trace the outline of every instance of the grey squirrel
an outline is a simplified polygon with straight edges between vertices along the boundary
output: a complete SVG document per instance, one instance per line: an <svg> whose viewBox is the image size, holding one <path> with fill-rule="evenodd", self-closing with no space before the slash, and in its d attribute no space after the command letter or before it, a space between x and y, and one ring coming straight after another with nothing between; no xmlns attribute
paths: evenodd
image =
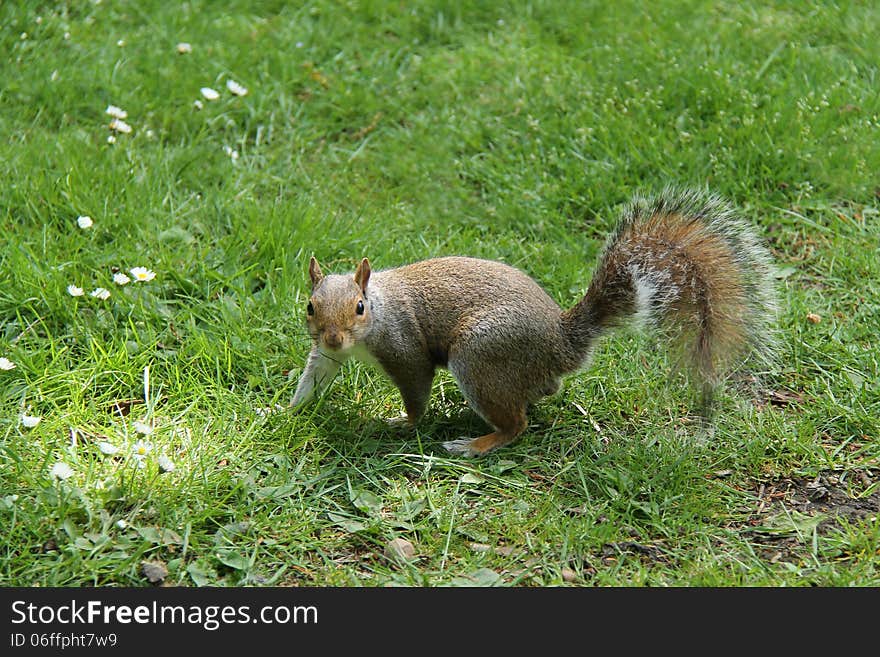
<svg viewBox="0 0 880 657"><path fill-rule="evenodd" d="M678 348L701 393L706 414L710 409L713 391L736 359L772 354L772 326L776 308L771 257L751 227L717 196L696 192L668 190L651 199L636 198L624 210L601 255L584 297L570 309L564 311L535 281L521 271L500 262L457 256L435 258L383 271L373 271L366 257L351 275L324 275L314 256L308 265L312 288L307 307L307 323L313 345L291 404L296 408L322 391L349 356L379 365L401 392L408 422L414 424L425 412L436 368L448 367L470 406L495 429L487 435L444 442L444 447L452 453L478 456L510 442L527 428L527 406L559 390L561 377L586 365L599 337L615 326L630 323L650 324Z"/></svg>

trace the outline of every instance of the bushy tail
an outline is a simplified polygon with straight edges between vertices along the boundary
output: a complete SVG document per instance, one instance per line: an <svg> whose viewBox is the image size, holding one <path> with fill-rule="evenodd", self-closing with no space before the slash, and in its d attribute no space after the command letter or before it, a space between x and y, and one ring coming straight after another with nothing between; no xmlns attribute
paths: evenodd
<svg viewBox="0 0 880 657"><path fill-rule="evenodd" d="M711 403L711 392L730 368L752 356L770 361L774 350L773 327L777 310L772 259L752 227L716 196L690 192L666 191L654 198L638 198L627 207L614 233L609 238L585 297L562 317L575 350L588 354L594 339L607 329L620 324L642 322L658 328L677 347L704 394L705 404Z"/></svg>

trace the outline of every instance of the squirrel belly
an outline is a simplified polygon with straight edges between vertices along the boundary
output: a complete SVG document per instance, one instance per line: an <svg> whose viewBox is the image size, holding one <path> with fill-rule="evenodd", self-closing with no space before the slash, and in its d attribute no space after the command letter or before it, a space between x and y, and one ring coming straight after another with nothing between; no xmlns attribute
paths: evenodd
<svg viewBox="0 0 880 657"><path fill-rule="evenodd" d="M293 400L295 406L306 402L328 385L339 366L349 357L376 361L401 392L409 421L414 424L425 412L436 368L448 367L469 405L495 429L487 435L444 443L450 452L480 455L511 441L526 429L526 407L557 390L562 376L583 366L601 336L614 327L633 323L653 326L680 353L704 397L704 411L709 412L712 393L730 367L750 355L769 356L772 349L771 330L775 309L771 259L751 227L714 196L668 191L658 197L631 202L606 244L583 299L565 311L531 278L518 269L499 262L456 256L436 258L374 273L365 258L352 275L324 275L314 257L308 266L313 287L308 306L308 327L314 344Z"/></svg>

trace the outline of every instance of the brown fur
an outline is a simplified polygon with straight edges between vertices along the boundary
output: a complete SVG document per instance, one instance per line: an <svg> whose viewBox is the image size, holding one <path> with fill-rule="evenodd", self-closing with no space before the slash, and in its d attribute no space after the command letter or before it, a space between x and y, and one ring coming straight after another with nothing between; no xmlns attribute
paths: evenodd
<svg viewBox="0 0 880 657"><path fill-rule="evenodd" d="M773 309L769 258L747 225L712 197L685 194L658 197L652 203L630 206L607 245L583 300L564 312L535 281L519 270L498 262L455 256L428 260L374 273L365 257L352 275L324 275L313 257L308 268L313 285L309 326L315 345L293 401L299 405L328 383L337 366L350 355L373 357L402 392L409 422L415 423L425 411L436 367L449 367L469 404L496 430L478 438L446 442L448 450L469 455L483 454L515 439L527 427L526 412L528 405L557 390L562 376L581 367L588 359L597 338L608 329L639 316L660 328L678 347L704 395L705 409L710 408L711 394L731 360L757 348L766 335Z"/></svg>

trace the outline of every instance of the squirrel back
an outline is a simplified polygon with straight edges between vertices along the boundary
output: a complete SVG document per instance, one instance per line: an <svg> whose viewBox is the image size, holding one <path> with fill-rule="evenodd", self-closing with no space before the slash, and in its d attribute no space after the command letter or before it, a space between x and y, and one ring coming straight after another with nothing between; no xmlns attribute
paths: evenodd
<svg viewBox="0 0 880 657"><path fill-rule="evenodd" d="M402 344L408 344L418 351L427 350L437 366L447 366L451 349L459 343L463 335L474 335L481 331L494 334L484 339L498 340L509 351L517 349L518 341L539 334L542 340L549 334L561 339L556 348L563 348L560 323L560 307L535 281L518 269L500 262L460 256L449 256L430 259L374 273L370 284L374 314L377 330L366 337L365 343L374 353L386 355L389 339L402 338L387 354L389 358L400 358ZM406 326L394 325L402 320Z"/></svg>
<svg viewBox="0 0 880 657"><path fill-rule="evenodd" d="M715 196L669 190L652 199L637 199L627 207L604 248L583 299L565 311L532 279L518 269L497 262L456 256L431 259L375 273L364 258L353 275L324 275L314 257L309 264L313 287L308 308L308 325L314 344L292 403L303 404L329 383L341 363L350 356L376 361L401 391L409 422L413 423L425 412L436 367L448 367L468 402L496 430L478 438L444 442L449 451L475 456L509 442L526 428L526 406L557 390L562 376L578 369L588 360L598 338L615 326L636 323L654 325L681 354L703 395L705 412L710 412L712 392L735 361L752 355L767 356L772 352L771 330L775 309L771 258L750 226Z"/></svg>

